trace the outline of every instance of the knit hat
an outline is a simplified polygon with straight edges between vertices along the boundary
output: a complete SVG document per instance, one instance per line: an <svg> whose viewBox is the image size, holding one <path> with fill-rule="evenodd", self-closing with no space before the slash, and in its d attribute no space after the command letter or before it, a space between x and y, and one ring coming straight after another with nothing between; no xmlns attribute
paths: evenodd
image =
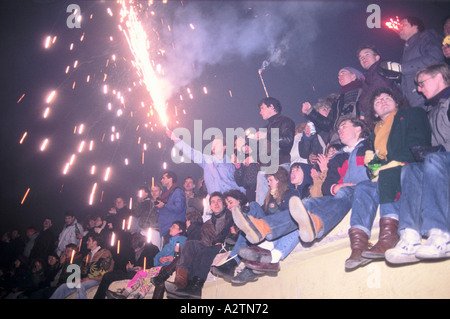
<svg viewBox="0 0 450 319"><path fill-rule="evenodd" d="M365 78L363 74L363 73L356 69L352 67L345 67L342 69L344 69L357 76L356 77L356 78L361 80Z"/></svg>

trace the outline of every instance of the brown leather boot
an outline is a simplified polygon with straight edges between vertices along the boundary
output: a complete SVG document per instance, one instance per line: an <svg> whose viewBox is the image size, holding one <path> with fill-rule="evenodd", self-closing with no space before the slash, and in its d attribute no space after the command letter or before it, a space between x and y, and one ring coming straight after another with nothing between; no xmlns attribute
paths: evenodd
<svg viewBox="0 0 450 319"><path fill-rule="evenodd" d="M262 241L267 235L271 233L270 227L265 221L261 219L257 219L251 216L246 213L238 206L237 207L233 207L232 212L233 219L236 225L241 231L245 233L248 241L253 244L256 244Z"/></svg>
<svg viewBox="0 0 450 319"><path fill-rule="evenodd" d="M345 261L345 270L350 271L354 270L371 262L371 260L362 257L362 252L368 248L368 236L365 232L360 229L353 227L352 226L349 230L350 245L352 250L350 257Z"/></svg>
<svg viewBox="0 0 450 319"><path fill-rule="evenodd" d="M385 251L396 246L400 238L398 234L398 220L391 218L383 217L385 218L380 218L380 228L379 239L377 243L370 249L366 250L362 253L362 257L373 259L385 258Z"/></svg>
<svg viewBox="0 0 450 319"><path fill-rule="evenodd" d="M178 290L186 288L186 287L188 283L188 271L185 269L177 266L175 278L174 282L165 281L165 289L167 292L167 294L173 294Z"/></svg>
<svg viewBox="0 0 450 319"><path fill-rule="evenodd" d="M188 280L188 272L186 269L179 267L176 269L175 284L177 287L177 289L183 289L187 286Z"/></svg>

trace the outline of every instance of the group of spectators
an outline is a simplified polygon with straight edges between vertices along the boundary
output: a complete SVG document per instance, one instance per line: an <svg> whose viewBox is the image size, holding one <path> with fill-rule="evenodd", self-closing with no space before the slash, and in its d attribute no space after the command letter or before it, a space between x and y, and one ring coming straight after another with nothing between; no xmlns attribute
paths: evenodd
<svg viewBox="0 0 450 319"><path fill-rule="evenodd" d="M320 99L314 104L303 102L302 112L307 121L297 126L293 120L283 115L281 103L274 97L263 98L258 105L261 117L267 121L267 134L259 132L244 139L236 138L233 158L227 158L223 141L217 138L212 143L212 154L208 155L192 148L169 129L166 133L173 143L203 169L203 176L197 185L192 177L186 177L181 188L174 172L165 172L160 180L139 189L131 208L122 197L115 198L114 207L104 216L89 216L84 224L80 224L72 213L66 214L64 226L57 237L53 231L51 219L46 218L40 231L31 228L27 230L27 241L21 241L16 230L3 234L1 250L1 293L3 298L65 298L74 293L79 298L86 298L88 289L98 285L94 299L144 298L152 291L154 298L201 298L202 288L209 274L220 277L234 285L243 285L265 275L274 275L281 270L280 261L287 257L297 245L307 245L324 237L351 211L349 235L351 254L344 264L346 271L352 271L381 258L392 264L408 264L430 259L442 259L450 256L450 71L445 59L450 57L449 48L437 32L426 30L421 20L415 16L401 19L398 36L405 42L402 60L397 63L383 59L377 48L366 44L358 49L357 54L363 72L354 67L342 67L337 74L341 92ZM270 150L275 137L271 136L272 128L278 129L277 139L279 166L275 172L267 172L248 139L256 139ZM378 209L380 229L378 242L371 247L369 240ZM80 266L80 282L71 283L71 264ZM126 286L118 290L109 290L112 282L128 279ZM450 36L450 18L444 24L444 36Z"/></svg>

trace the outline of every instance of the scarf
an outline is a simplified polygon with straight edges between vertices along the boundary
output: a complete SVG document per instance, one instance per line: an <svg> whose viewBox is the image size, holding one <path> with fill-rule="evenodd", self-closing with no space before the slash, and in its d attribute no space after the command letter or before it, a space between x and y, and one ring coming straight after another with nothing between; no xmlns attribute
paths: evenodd
<svg viewBox="0 0 450 319"><path fill-rule="evenodd" d="M388 152L387 149L387 144L390 133L395 116L398 110L396 109L383 120L377 123L374 129L375 136L374 147L376 153L379 158L386 160Z"/></svg>
<svg viewBox="0 0 450 319"><path fill-rule="evenodd" d="M161 200L165 204L167 203L170 196L173 190L174 190L179 187L178 186L175 182L163 195L162 193Z"/></svg>

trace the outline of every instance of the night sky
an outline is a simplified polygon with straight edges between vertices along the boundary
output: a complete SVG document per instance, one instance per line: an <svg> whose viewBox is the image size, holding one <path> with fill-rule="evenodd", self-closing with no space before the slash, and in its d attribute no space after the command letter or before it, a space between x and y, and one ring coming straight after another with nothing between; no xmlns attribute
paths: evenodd
<svg viewBox="0 0 450 319"><path fill-rule="evenodd" d="M178 175L180 182L189 175L199 178L203 171L195 164L174 164L169 155L173 144L166 136L157 113L147 116L151 99L132 64L133 57L124 36L119 30L119 5L114 1L2 0L1 15L2 66L1 89L2 120L1 195L0 225L2 233L16 226L22 230L29 226L40 228L45 215L52 217L58 233L63 222L65 211L72 210L80 221L89 213L106 214L115 196L121 194L128 200L142 184L151 184L151 178L159 179L163 171L163 162ZM386 28L383 23L396 16L414 15L422 18L427 28L432 28L441 33L444 19L450 8L449 2L335 1L267 1L245 2L169 1L166 5L157 0L148 8L146 0L141 3L148 15L140 18L148 33L151 59L165 68L167 79L173 87L168 102L169 128L186 127L192 131L194 120L202 120L203 128L216 127L225 132L226 128L259 128L265 125L256 105L265 94L258 72L264 60L271 62L262 73L269 95L279 99L283 107L282 113L290 117L298 124L304 121L301 115L301 104L305 101L315 102L331 93L340 93L336 75L341 67L352 66L362 70L356 56L357 47L366 43L375 45L385 60L400 61L403 44L395 32ZM381 7L381 28L368 29L366 8L373 2ZM83 18L80 28L68 28L66 21L70 14L65 11L70 3L79 4ZM82 140L94 142L94 150L77 151ZM67 175L62 174L64 167L73 153L76 158ZM95 181L98 185L92 206L87 202ZM48 34L57 39L47 50L43 47ZM103 179L105 167L112 167L108 182ZM52 90L56 91L55 99L47 105L46 100ZM125 103L112 94L113 88L122 93ZM42 141L48 137L49 142L45 151L40 150ZM142 165L143 143L148 145ZM47 106L51 111L47 118L42 117ZM111 135L117 132L120 138L111 142ZM90 174L91 165L96 165L97 173ZM80 135L77 130L82 123L84 128ZM28 188L29 192L23 204L21 202ZM144 126L150 122L154 131ZM113 16L107 15L107 8L111 9ZM109 87L106 95L103 89L105 84ZM19 143L25 131L28 135Z"/></svg>

